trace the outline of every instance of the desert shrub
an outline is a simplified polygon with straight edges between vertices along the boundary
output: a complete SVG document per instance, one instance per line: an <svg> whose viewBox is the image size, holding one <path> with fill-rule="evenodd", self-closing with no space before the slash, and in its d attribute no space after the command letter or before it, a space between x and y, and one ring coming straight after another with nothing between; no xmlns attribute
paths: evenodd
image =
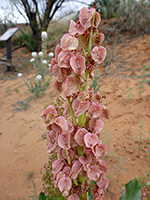
<svg viewBox="0 0 150 200"><path fill-rule="evenodd" d="M97 11L101 14L102 18L112 18L117 16L118 15L118 11L120 6L121 0L95 0L96 5L97 9ZM93 1L90 6L92 7L93 3Z"/></svg>
<svg viewBox="0 0 150 200"><path fill-rule="evenodd" d="M20 30L20 35L15 38L13 42L14 45L23 46L21 45L25 44L30 52L35 51L37 49L38 43L38 42L32 35L29 31L27 32L26 32L21 29Z"/></svg>

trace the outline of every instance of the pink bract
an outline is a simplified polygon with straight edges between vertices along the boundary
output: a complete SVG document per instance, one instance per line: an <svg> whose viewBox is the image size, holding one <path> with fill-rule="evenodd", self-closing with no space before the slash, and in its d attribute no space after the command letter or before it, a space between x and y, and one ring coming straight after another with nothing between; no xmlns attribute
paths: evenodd
<svg viewBox="0 0 150 200"><path fill-rule="evenodd" d="M65 96L69 96L77 90L78 84L79 83L78 79L74 76L69 76L71 77L66 77L66 78L63 83L62 86Z"/></svg>
<svg viewBox="0 0 150 200"><path fill-rule="evenodd" d="M78 145L83 146L84 144L84 137L85 135L88 131L84 128L80 128L75 134L74 138L75 140L78 144Z"/></svg>
<svg viewBox="0 0 150 200"><path fill-rule="evenodd" d="M70 21L69 34L74 35L78 34L81 35L85 32L85 30L84 26L83 26L79 23L76 24L73 20Z"/></svg>
<svg viewBox="0 0 150 200"><path fill-rule="evenodd" d="M72 68L75 73L75 74L79 75L83 75L81 74L85 73L86 66L85 65L85 59L82 55L79 55L71 57L70 62L70 64Z"/></svg>
<svg viewBox="0 0 150 200"><path fill-rule="evenodd" d="M69 200L80 200L80 199L77 194L73 194L69 196L68 199Z"/></svg>
<svg viewBox="0 0 150 200"><path fill-rule="evenodd" d="M96 9L92 8L89 10L89 9L85 7L83 8L82 8L79 14L79 20L80 22L86 29L90 27L91 25L91 20L94 14L95 10Z"/></svg>
<svg viewBox="0 0 150 200"><path fill-rule="evenodd" d="M82 164L77 160L75 161L74 162L72 166L71 173L71 177L72 179L76 179L82 168Z"/></svg>
<svg viewBox="0 0 150 200"><path fill-rule="evenodd" d="M73 101L72 106L73 110L76 116L79 116L84 113L89 109L90 103L91 102L87 101L80 102L77 98Z"/></svg>
<svg viewBox="0 0 150 200"><path fill-rule="evenodd" d="M68 196L70 190L72 185L72 182L70 178L66 177L67 178L63 177L65 178L60 178L59 183L58 181L58 186L60 190L63 194L63 196Z"/></svg>
<svg viewBox="0 0 150 200"><path fill-rule="evenodd" d="M77 38L73 36L72 36L69 34L65 34L61 39L61 46L64 51L76 50L78 48L79 42Z"/></svg>
<svg viewBox="0 0 150 200"><path fill-rule="evenodd" d="M102 46L98 47L96 46L92 49L91 54L91 55L94 61L98 64L102 63L104 60L106 56L107 52L106 48L105 48Z"/></svg>
<svg viewBox="0 0 150 200"><path fill-rule="evenodd" d="M98 136L89 132L86 134L85 134L84 138L84 142L87 148L93 148L97 143L98 145L99 140Z"/></svg>

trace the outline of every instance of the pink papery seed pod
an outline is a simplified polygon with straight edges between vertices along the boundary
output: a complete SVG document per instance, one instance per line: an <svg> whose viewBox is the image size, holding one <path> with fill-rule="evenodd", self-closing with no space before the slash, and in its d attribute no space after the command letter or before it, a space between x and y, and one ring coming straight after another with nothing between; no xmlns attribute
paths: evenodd
<svg viewBox="0 0 150 200"><path fill-rule="evenodd" d="M68 71L70 67L70 58L75 55L71 52L69 51L61 51L58 56L58 65L62 68L67 68Z"/></svg>
<svg viewBox="0 0 150 200"><path fill-rule="evenodd" d="M72 166L70 175L72 179L76 179L78 176L78 175L80 172L82 168L82 164L77 160L75 160Z"/></svg>
<svg viewBox="0 0 150 200"><path fill-rule="evenodd" d="M80 12L79 15L79 20L83 27L84 25L85 29L88 29L91 25L91 20L94 14L95 10L96 9L92 8L89 10L88 8L84 7L83 7Z"/></svg>
<svg viewBox="0 0 150 200"><path fill-rule="evenodd" d="M62 131L61 130L61 134L65 134L68 130L68 123L66 119L62 116L60 116L56 118L55 124L59 126L60 127Z"/></svg>
<svg viewBox="0 0 150 200"><path fill-rule="evenodd" d="M52 119L57 116L57 112L54 106L53 105L49 105L42 113L40 116L41 118L42 119L46 122L44 123L48 123L50 120L51 119Z"/></svg>
<svg viewBox="0 0 150 200"><path fill-rule="evenodd" d="M69 76L71 77L66 77L62 85L62 88L64 92L65 96L69 96L73 94L77 89L78 88L79 80L74 76Z"/></svg>
<svg viewBox="0 0 150 200"><path fill-rule="evenodd" d="M99 13L97 11L95 14L94 27L96 27L97 28L101 21L101 17Z"/></svg>
<svg viewBox="0 0 150 200"><path fill-rule="evenodd" d="M69 176L71 172L71 168L68 166L64 166L62 172L64 173L65 177L69 177Z"/></svg>
<svg viewBox="0 0 150 200"><path fill-rule="evenodd" d="M77 98L73 101L72 106L73 110L75 114L77 117L84 113L89 109L90 103L91 102L87 101L80 102Z"/></svg>
<svg viewBox="0 0 150 200"><path fill-rule="evenodd" d="M98 46L100 46L102 43L104 39L104 34L102 33L96 32L95 34L94 32L93 39L93 43Z"/></svg>
<svg viewBox="0 0 150 200"><path fill-rule="evenodd" d="M77 145L83 146L84 144L84 137L87 132L88 134L88 132L85 128L82 128L78 129L79 130L75 133L74 137L75 141L79 144Z"/></svg>
<svg viewBox="0 0 150 200"><path fill-rule="evenodd" d="M85 73L86 66L85 65L85 61L86 61L84 57L82 55L79 55L71 57L70 62L70 64L72 68L75 73L75 74L79 75L83 75L81 74Z"/></svg>
<svg viewBox="0 0 150 200"><path fill-rule="evenodd" d="M67 150L71 148L70 143L70 135L71 134L67 133L63 135L59 134L58 139L58 145L62 148Z"/></svg>
<svg viewBox="0 0 150 200"><path fill-rule="evenodd" d="M64 178L66 177L62 178L61 177L58 183L58 186L63 195L64 196L68 196L69 194L69 192L72 186L72 182L70 178L68 177Z"/></svg>
<svg viewBox="0 0 150 200"><path fill-rule="evenodd" d="M88 167L92 161L93 157L93 155L90 149L87 149L84 156L80 156L79 159L80 163L83 165L83 169L86 171L87 171Z"/></svg>
<svg viewBox="0 0 150 200"><path fill-rule="evenodd" d="M73 194L69 196L68 199L69 200L80 200L80 199L77 194Z"/></svg>
<svg viewBox="0 0 150 200"><path fill-rule="evenodd" d="M101 117L102 113L102 104L100 104L97 102L92 102L92 103L87 113L87 116L90 118L97 118Z"/></svg>
<svg viewBox="0 0 150 200"><path fill-rule="evenodd" d="M58 134L52 130L51 130L47 133L48 143L48 153L54 152L52 151L56 148L57 144L57 141L56 143L58 135Z"/></svg>
<svg viewBox="0 0 150 200"><path fill-rule="evenodd" d="M88 171L87 170L87 175L90 180L97 181L99 178L102 172L102 171L99 170L98 166L91 166L90 164Z"/></svg>
<svg viewBox="0 0 150 200"><path fill-rule="evenodd" d="M65 34L61 39L60 44L61 42L61 46L64 51L68 51L75 50L78 48L79 42L77 38L73 36L72 36L69 34Z"/></svg>
<svg viewBox="0 0 150 200"><path fill-rule="evenodd" d="M93 149L96 144L98 144L99 140L98 136L89 132L86 134L85 134L84 138L84 142L87 148L89 148Z"/></svg>
<svg viewBox="0 0 150 200"><path fill-rule="evenodd" d="M54 57L51 61L51 64L49 69L50 73L52 73L52 69L55 64L57 64L57 62L55 58Z"/></svg>
<svg viewBox="0 0 150 200"><path fill-rule="evenodd" d="M74 35L78 34L81 35L85 32L85 30L84 25L83 27L80 23L76 23L72 20L70 21L69 34Z"/></svg>
<svg viewBox="0 0 150 200"><path fill-rule="evenodd" d="M75 154L73 150L71 149L68 150L68 155L69 155L71 162L74 158ZM68 159L65 149L63 149L61 153L62 153L62 157L67 160Z"/></svg>
<svg viewBox="0 0 150 200"><path fill-rule="evenodd" d="M103 129L104 123L101 119L93 118L92 117L89 123L89 127L92 133L99 134L102 129Z"/></svg>
<svg viewBox="0 0 150 200"><path fill-rule="evenodd" d="M62 49L60 45L57 45L55 49L55 57L56 61L58 61L58 57L59 53L63 50Z"/></svg>
<svg viewBox="0 0 150 200"><path fill-rule="evenodd" d="M105 156L106 156L108 152L108 148L106 144L104 144L100 143L96 145L93 150L93 154L98 158L100 158L102 154Z"/></svg>
<svg viewBox="0 0 150 200"><path fill-rule="evenodd" d="M63 91L62 86L62 82L58 82L57 79L54 84L54 89L58 91L58 92L62 92Z"/></svg>
<svg viewBox="0 0 150 200"><path fill-rule="evenodd" d="M101 64L104 60L107 54L107 51L105 47L102 46L98 47L96 46L92 49L91 54L91 55L93 59L97 64Z"/></svg>
<svg viewBox="0 0 150 200"><path fill-rule="evenodd" d="M109 119L110 118L110 114L108 109L103 105L103 117Z"/></svg>
<svg viewBox="0 0 150 200"><path fill-rule="evenodd" d="M59 160L55 160L54 162L53 160L52 166L52 170L53 174L57 174L62 168L64 166L64 162L62 162Z"/></svg>
<svg viewBox="0 0 150 200"><path fill-rule="evenodd" d="M57 65L59 64L56 64L52 67L51 72L51 73L55 76L57 81L60 82L64 81L63 80L63 76L62 75L61 68Z"/></svg>
<svg viewBox="0 0 150 200"><path fill-rule="evenodd" d="M109 179L105 176L104 176L100 177L100 179L96 182L98 183L96 183L98 187L103 189L106 190L109 184Z"/></svg>

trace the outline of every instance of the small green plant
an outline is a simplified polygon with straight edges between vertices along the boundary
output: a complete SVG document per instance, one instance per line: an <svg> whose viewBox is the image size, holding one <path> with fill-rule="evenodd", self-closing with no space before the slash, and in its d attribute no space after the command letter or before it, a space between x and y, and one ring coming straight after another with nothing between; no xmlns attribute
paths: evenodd
<svg viewBox="0 0 150 200"><path fill-rule="evenodd" d="M138 91L138 95L140 99L141 98L141 94L143 93L145 89L144 90L145 82L145 76L146 78L149 74L146 73L146 71L148 68L148 66L145 66L142 71L142 73L140 77L140 81L138 83L138 88L137 86Z"/></svg>
<svg viewBox="0 0 150 200"><path fill-rule="evenodd" d="M33 178L34 172L35 171L31 171L26 174L27 176L27 180L29 180Z"/></svg>
<svg viewBox="0 0 150 200"><path fill-rule="evenodd" d="M134 97L133 88L130 87L125 94L126 96L127 94L128 100L129 101Z"/></svg>
<svg viewBox="0 0 150 200"><path fill-rule="evenodd" d="M18 88L17 88L13 90L17 93L19 93L19 92Z"/></svg>
<svg viewBox="0 0 150 200"><path fill-rule="evenodd" d="M134 179L132 180L126 184L125 185L126 189L124 194L120 197L120 200L141 200L141 186L138 180L136 179Z"/></svg>
<svg viewBox="0 0 150 200"><path fill-rule="evenodd" d="M95 94L98 90L99 92L100 85L99 87L97 82L98 76L98 70L97 70L94 77L93 81L90 87L93 88L94 88L94 89Z"/></svg>
<svg viewBox="0 0 150 200"><path fill-rule="evenodd" d="M7 86L6 89L6 93L9 94L10 94L11 90L10 86Z"/></svg>
<svg viewBox="0 0 150 200"><path fill-rule="evenodd" d="M38 200L38 198L36 186L34 180L32 178L32 183L34 188L34 192L33 190L34 194L30 196L27 197L33 200Z"/></svg>

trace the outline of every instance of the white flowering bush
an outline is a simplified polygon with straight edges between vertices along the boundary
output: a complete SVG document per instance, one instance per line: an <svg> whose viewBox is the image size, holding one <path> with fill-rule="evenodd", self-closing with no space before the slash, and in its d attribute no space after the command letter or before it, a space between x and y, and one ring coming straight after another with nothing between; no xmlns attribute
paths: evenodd
<svg viewBox="0 0 150 200"><path fill-rule="evenodd" d="M42 51L38 52L33 52L31 53L32 59L31 57L30 62L33 66L35 71L35 74L33 78L29 81L23 79L23 80L25 84L28 88L31 93L37 98L44 93L44 91L48 88L51 76L49 76L49 73L48 73L50 65L51 59L54 55L54 53L52 52L47 53L47 36L48 38L47 31L46 33L45 31L41 33L42 43ZM18 76L19 78L22 77L22 73L18 73Z"/></svg>

